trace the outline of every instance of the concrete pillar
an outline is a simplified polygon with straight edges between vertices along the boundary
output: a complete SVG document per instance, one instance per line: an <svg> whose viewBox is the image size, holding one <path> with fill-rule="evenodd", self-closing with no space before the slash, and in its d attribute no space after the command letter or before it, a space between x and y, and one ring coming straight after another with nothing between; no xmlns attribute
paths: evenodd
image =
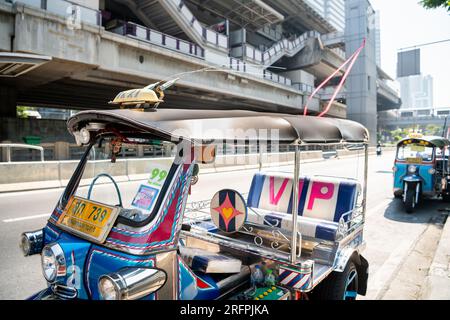
<svg viewBox="0 0 450 320"><path fill-rule="evenodd" d="M55 142L55 146L54 153L55 160L69 160L69 143L65 142L57 141L59 142Z"/></svg>
<svg viewBox="0 0 450 320"><path fill-rule="evenodd" d="M144 146L140 145L138 145L137 148L137 156L138 158L142 158L144 155Z"/></svg>
<svg viewBox="0 0 450 320"><path fill-rule="evenodd" d="M16 118L17 114L16 108L17 106L17 91L15 88L4 86L0 86L0 118L3 117Z"/></svg>
<svg viewBox="0 0 450 320"><path fill-rule="evenodd" d="M0 148L0 162L6 162L10 161L10 157L11 153L9 152L8 148ZM12 141L8 140L4 140L6 141L2 141L2 143L12 143Z"/></svg>
<svg viewBox="0 0 450 320"><path fill-rule="evenodd" d="M164 152L162 153L164 153L164 157L170 157L172 154L172 146L170 145L164 145L163 148Z"/></svg>
<svg viewBox="0 0 450 320"><path fill-rule="evenodd" d="M367 0L348 0L345 2L346 12L346 23L345 36L346 54L348 58L362 44L364 37L366 40L366 46L359 56L346 82L347 102L347 118L361 123L369 129L371 145L375 144L377 136L377 90L376 81L377 77L375 39L376 35L375 28L375 12L372 8Z"/></svg>

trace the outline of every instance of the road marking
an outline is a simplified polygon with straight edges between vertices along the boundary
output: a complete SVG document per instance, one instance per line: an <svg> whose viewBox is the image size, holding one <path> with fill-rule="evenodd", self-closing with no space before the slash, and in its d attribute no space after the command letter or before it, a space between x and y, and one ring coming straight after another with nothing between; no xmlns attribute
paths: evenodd
<svg viewBox="0 0 450 320"><path fill-rule="evenodd" d="M45 214L43 214L30 216L15 218L7 219L3 220L4 223L8 223L21 221L28 220L36 219L44 217L48 217L51 215L47 213Z"/></svg>

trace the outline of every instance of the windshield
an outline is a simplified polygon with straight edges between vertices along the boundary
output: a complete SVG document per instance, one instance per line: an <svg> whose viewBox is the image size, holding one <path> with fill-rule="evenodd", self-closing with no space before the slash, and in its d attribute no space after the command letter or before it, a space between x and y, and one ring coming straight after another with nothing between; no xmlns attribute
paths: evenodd
<svg viewBox="0 0 450 320"><path fill-rule="evenodd" d="M124 141L115 137L103 137L91 148L78 185L70 195L97 202L105 205L119 208L119 216L138 222L145 221L158 206L158 200L163 197L165 184L170 182L171 169L175 158L175 145L150 139L126 137Z"/></svg>
<svg viewBox="0 0 450 320"><path fill-rule="evenodd" d="M427 146L417 143L414 143L410 144L402 145L402 146L398 148L397 157L398 160L406 160L409 158L418 158L422 160L423 161L432 161L433 159L433 147Z"/></svg>

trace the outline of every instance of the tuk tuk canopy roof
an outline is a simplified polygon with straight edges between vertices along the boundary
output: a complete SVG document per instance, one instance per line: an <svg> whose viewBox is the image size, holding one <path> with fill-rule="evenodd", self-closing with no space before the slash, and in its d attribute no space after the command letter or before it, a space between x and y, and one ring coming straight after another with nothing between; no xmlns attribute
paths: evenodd
<svg viewBox="0 0 450 320"><path fill-rule="evenodd" d="M432 144L437 147L441 148L445 146L449 146L450 144L450 140L447 139L443 137L437 136L425 136L421 137L411 137L405 138L401 140L397 143L397 147L398 146L402 145L405 141L411 140L416 141L426 141Z"/></svg>
<svg viewBox="0 0 450 320"><path fill-rule="evenodd" d="M115 110L100 110L82 111L71 117L67 123L68 129L72 134L89 123L112 123L138 130L152 133L164 140L171 141L177 141L184 139L194 141L233 140L237 141L278 140L282 143L339 143L343 142L356 143L364 143L368 141L369 137L367 129L359 123L353 121L333 118L325 118L275 113L266 113L238 110L205 110L183 109L159 109L154 112L142 112L126 109L119 109Z"/></svg>

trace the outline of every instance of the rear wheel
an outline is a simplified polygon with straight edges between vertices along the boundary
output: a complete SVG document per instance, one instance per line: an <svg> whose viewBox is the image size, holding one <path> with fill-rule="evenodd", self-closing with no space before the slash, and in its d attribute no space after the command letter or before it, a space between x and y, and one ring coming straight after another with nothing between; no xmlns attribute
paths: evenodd
<svg viewBox="0 0 450 320"><path fill-rule="evenodd" d="M446 202L450 202L450 192L447 191L443 193L442 196L443 200Z"/></svg>
<svg viewBox="0 0 450 320"><path fill-rule="evenodd" d="M402 198L403 194L402 195L402 190L398 191L400 190L396 190L395 192L394 190L394 197L398 199Z"/></svg>
<svg viewBox="0 0 450 320"><path fill-rule="evenodd" d="M414 210L416 202L415 199L416 191L415 193L415 188L411 188L407 190L405 198L405 208L407 213L412 213Z"/></svg>
<svg viewBox="0 0 450 320"><path fill-rule="evenodd" d="M320 300L355 300L357 296L358 288L358 274L356 266L353 261L350 260L347 264L343 272L333 272L314 289L313 295L313 299Z"/></svg>

